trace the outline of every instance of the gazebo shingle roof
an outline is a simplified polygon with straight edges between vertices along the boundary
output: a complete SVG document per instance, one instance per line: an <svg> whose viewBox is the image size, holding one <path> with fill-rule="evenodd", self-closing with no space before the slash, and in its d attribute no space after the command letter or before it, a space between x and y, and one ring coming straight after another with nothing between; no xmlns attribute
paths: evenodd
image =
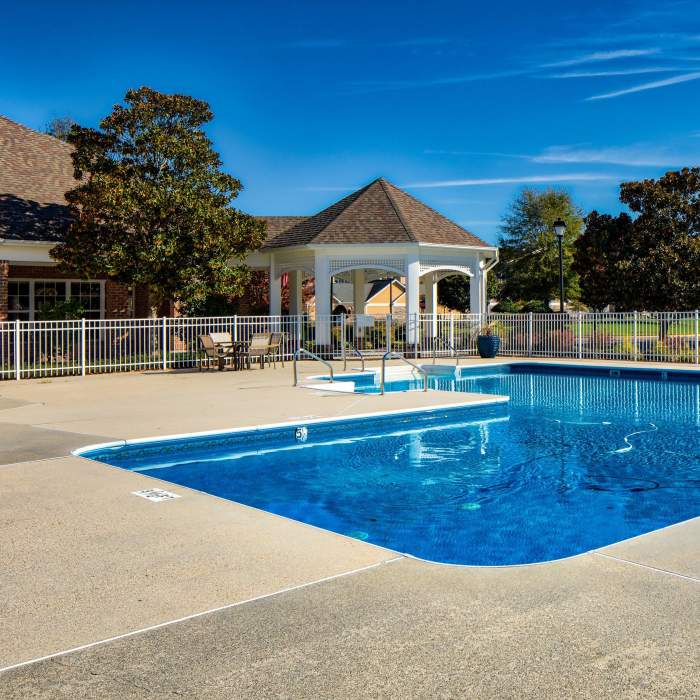
<svg viewBox="0 0 700 700"><path fill-rule="evenodd" d="M487 246L488 244L426 205L381 177L315 215L308 217L260 217L268 222L268 235L264 248L277 248L311 244L371 244L416 242L448 245Z"/></svg>
<svg viewBox="0 0 700 700"><path fill-rule="evenodd" d="M63 194L76 186L69 145L48 135L32 130L0 115L0 238L23 240L60 241L69 223L68 208Z"/></svg>

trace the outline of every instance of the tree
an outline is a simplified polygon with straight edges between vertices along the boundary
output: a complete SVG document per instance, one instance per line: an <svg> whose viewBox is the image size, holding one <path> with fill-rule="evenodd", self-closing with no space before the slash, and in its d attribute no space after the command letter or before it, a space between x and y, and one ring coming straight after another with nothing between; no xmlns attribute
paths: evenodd
<svg viewBox="0 0 700 700"><path fill-rule="evenodd" d="M700 278L697 273L700 262L700 167L668 173L659 179L622 183L620 198L637 217L633 218L624 213L616 217L591 213L587 218L586 232L577 243L575 266L580 275L584 301L599 308L610 302L618 309L656 311L694 309L700 307Z"/></svg>
<svg viewBox="0 0 700 700"><path fill-rule="evenodd" d="M625 213L615 217L594 211L585 218L585 232L575 241L574 269L579 275L582 301L594 309L601 310L609 305L614 305L617 310L633 309L638 301L636 285L630 283L629 275L624 275L624 266L630 258L634 224L630 216Z"/></svg>
<svg viewBox="0 0 700 700"><path fill-rule="evenodd" d="M440 304L454 311L469 312L471 308L470 289L470 278L463 275L452 275L442 279L438 283L438 300ZM501 280L494 274L492 273L487 275L487 288L486 292L488 300L500 297L502 286Z"/></svg>
<svg viewBox="0 0 700 700"><path fill-rule="evenodd" d="M66 194L73 218L64 242L55 247L51 253L65 271L84 277L106 275L125 284L148 284L155 304L171 300L195 307L211 295L231 296L240 294L249 275L243 263L246 253L262 244L265 224L231 206L243 186L237 179L221 171L221 160L201 127L213 118L208 104L188 96L163 94L145 87L127 91L123 105L117 105L96 129L74 126L68 139L74 147L73 162L79 185Z"/></svg>
<svg viewBox="0 0 700 700"><path fill-rule="evenodd" d="M639 216L634 219L633 234L629 259L622 261L618 267L635 290L639 305L646 310L678 310L700 308L700 280L697 273L700 262L700 167L665 173L661 178L621 184L620 200Z"/></svg>
<svg viewBox="0 0 700 700"><path fill-rule="evenodd" d="M502 298L541 301L548 309L550 300L559 297L559 268L558 245L553 229L553 222L560 218L566 222L567 229L563 242L565 295L568 300L577 300L580 292L577 274L572 266L573 261L574 243L581 233L583 222L580 209L575 205L567 192L553 189L542 191L525 189L516 198L504 220L500 240L500 263L493 269L502 284Z"/></svg>
<svg viewBox="0 0 700 700"><path fill-rule="evenodd" d="M470 308L470 284L469 279L463 275L451 275L438 281L438 297L439 303L451 310L463 312L469 312Z"/></svg>
<svg viewBox="0 0 700 700"><path fill-rule="evenodd" d="M59 117L54 118L47 123L45 129L45 133L63 141L67 142L73 126L77 126L77 122L69 116Z"/></svg>

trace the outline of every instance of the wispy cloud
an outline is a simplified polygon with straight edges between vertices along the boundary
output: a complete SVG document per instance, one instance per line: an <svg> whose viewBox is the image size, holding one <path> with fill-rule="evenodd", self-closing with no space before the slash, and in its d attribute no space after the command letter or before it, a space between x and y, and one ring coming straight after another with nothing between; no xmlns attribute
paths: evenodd
<svg viewBox="0 0 700 700"><path fill-rule="evenodd" d="M658 48L652 48L648 49L623 49L590 53L569 59L550 63L542 64L542 68L561 67L570 66L632 58L642 57L659 54L662 50Z"/></svg>
<svg viewBox="0 0 700 700"><path fill-rule="evenodd" d="M646 83L628 88L593 96L586 98L586 101L594 101L614 98L626 95L649 90L657 89L677 84L696 80L700 78L700 71L688 73L663 80Z"/></svg>
<svg viewBox="0 0 700 700"><path fill-rule="evenodd" d="M585 78L608 77L672 72L678 72L680 69L676 67L646 67L642 68L623 69L602 71L587 71L569 72L553 74L542 76L548 79L574 79Z"/></svg>
<svg viewBox="0 0 700 700"><path fill-rule="evenodd" d="M619 176L605 173L570 173L568 174L554 174L496 178L463 179L427 181L404 184L400 187L411 189L423 189L459 187L488 186L522 184L550 184L574 182L589 182L619 180L624 179Z"/></svg>
<svg viewBox="0 0 700 700"><path fill-rule="evenodd" d="M488 73L479 73L455 76L446 76L415 80L373 81L356 81L346 84L351 88L369 91L401 90L425 87L454 85L482 81L496 80L511 77L526 75L530 73L530 69L518 69L516 70L507 70Z"/></svg>
<svg viewBox="0 0 700 700"><path fill-rule="evenodd" d="M422 152L427 155L467 156L486 156L493 157L516 158L520 158L530 160L533 156L522 154L517 154L500 152L461 150L454 150L426 149Z"/></svg>
<svg viewBox="0 0 700 700"><path fill-rule="evenodd" d="M300 40L288 43L286 46L294 48L316 49L333 48L339 48L347 45L348 41L341 39L307 39L305 40Z"/></svg>
<svg viewBox="0 0 700 700"><path fill-rule="evenodd" d="M457 222L462 226L468 227L469 226L489 226L500 225L502 222L499 220L465 220Z"/></svg>
<svg viewBox="0 0 700 700"><path fill-rule="evenodd" d="M414 37L385 42L378 44L367 43L366 46L370 47L373 45L378 46L402 48L438 47L454 43L452 39L444 37L427 36L429 37ZM302 39L286 43L285 46L293 48L318 49L346 47L352 44L359 46L365 42L352 42L346 39L336 38L310 38L308 39Z"/></svg>
<svg viewBox="0 0 700 700"><path fill-rule="evenodd" d="M680 44L685 45L692 45L700 42L700 34L680 32L655 32L624 33L606 33L564 38L553 42L549 45L556 47L587 47L604 46L608 47L616 45L643 42L653 42L658 45L662 44L668 48L676 47Z"/></svg>
<svg viewBox="0 0 700 700"><path fill-rule="evenodd" d="M661 148L643 144L623 147L585 148L567 146L553 146L548 148L541 154L531 157L532 162L547 164L563 163L572 164L591 164L595 163L621 165L639 167L671 167L681 165L687 162L688 156L673 154Z"/></svg>
<svg viewBox="0 0 700 700"><path fill-rule="evenodd" d="M404 47L420 47L443 46L452 43L452 39L441 37L416 37L386 43L387 46Z"/></svg>
<svg viewBox="0 0 700 700"><path fill-rule="evenodd" d="M671 167L685 165L691 160L700 160L700 154L696 157L687 152L673 151L667 147L643 143L614 147L590 147L586 145L564 145L550 146L538 154L529 154L459 150L447 150L427 149L422 152L427 155L462 156L485 156L495 158L504 158L517 159L539 164L591 164L620 165L636 167ZM700 137L700 131L690 136Z"/></svg>
<svg viewBox="0 0 700 700"><path fill-rule="evenodd" d="M632 11L626 12L623 18L609 25L609 28L635 25L640 26L640 25L655 26L661 21L668 19L675 19L681 13L688 15L693 13L697 6L696 0L679 0L676 2L666 1L663 3L654 2L653 6Z"/></svg>

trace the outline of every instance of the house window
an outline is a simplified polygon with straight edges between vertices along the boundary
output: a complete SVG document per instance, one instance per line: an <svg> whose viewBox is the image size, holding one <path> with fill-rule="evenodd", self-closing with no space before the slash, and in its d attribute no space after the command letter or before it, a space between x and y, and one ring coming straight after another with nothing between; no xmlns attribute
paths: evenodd
<svg viewBox="0 0 700 700"><path fill-rule="evenodd" d="M104 314L104 283L100 281L70 280L25 280L9 279L8 284L8 320L31 321L40 320L42 310L47 310L60 303L70 300L75 300L85 310L84 317L88 319L101 319Z"/></svg>
<svg viewBox="0 0 700 700"><path fill-rule="evenodd" d="M78 282L70 282L70 299L79 303L81 307L85 310L84 317L90 319L99 319L101 316L101 289L102 285L98 282L76 281Z"/></svg>
<svg viewBox="0 0 700 700"><path fill-rule="evenodd" d="M66 283L55 281L34 281L34 311L36 315L40 315L42 311L50 309L59 303L65 302L66 298Z"/></svg>
<svg viewBox="0 0 700 700"><path fill-rule="evenodd" d="M30 303L31 296L30 287L30 282L26 281L8 281L8 320L14 321L15 320L25 321L30 320L30 312L31 314Z"/></svg>

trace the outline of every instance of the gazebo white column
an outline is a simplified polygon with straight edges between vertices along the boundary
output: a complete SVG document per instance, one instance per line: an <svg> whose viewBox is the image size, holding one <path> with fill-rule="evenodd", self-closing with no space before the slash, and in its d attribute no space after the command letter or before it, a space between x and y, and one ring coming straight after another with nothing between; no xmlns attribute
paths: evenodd
<svg viewBox="0 0 700 700"><path fill-rule="evenodd" d="M353 299L353 312L357 315L363 315L365 311L365 269L352 269Z"/></svg>
<svg viewBox="0 0 700 700"><path fill-rule="evenodd" d="M328 255L316 252L315 257L314 272L315 284L315 300L316 328L315 337L317 345L330 345L331 341L331 327L330 323L331 305L330 295L331 291L330 286L330 269Z"/></svg>
<svg viewBox="0 0 700 700"><path fill-rule="evenodd" d="M417 340L419 328L420 298L420 264L418 251L414 252L406 257L406 325L407 335L406 339L407 343L412 344Z"/></svg>
<svg viewBox="0 0 700 700"><path fill-rule="evenodd" d="M281 315L281 279L278 273L275 262L274 255L270 254L269 273L269 316L277 316Z"/></svg>
<svg viewBox="0 0 700 700"><path fill-rule="evenodd" d="M299 270L294 270L289 272L288 276L289 292L289 311L290 315L299 315L303 313L302 287L303 271Z"/></svg>
<svg viewBox="0 0 700 700"><path fill-rule="evenodd" d="M474 314L481 314L485 312L485 303L484 298L485 294L484 283L484 276L480 262L477 260L473 267L473 275L470 279L470 312Z"/></svg>
<svg viewBox="0 0 700 700"><path fill-rule="evenodd" d="M431 316L431 337L435 337L438 333L437 314L437 275L434 273L429 273L423 277L423 282L425 293L425 312Z"/></svg>
<svg viewBox="0 0 700 700"><path fill-rule="evenodd" d="M360 338L364 336L364 324L357 321L357 315L364 315L366 310L365 305L366 298L365 287L365 270L361 268L352 270L353 300L354 330L356 337Z"/></svg>

